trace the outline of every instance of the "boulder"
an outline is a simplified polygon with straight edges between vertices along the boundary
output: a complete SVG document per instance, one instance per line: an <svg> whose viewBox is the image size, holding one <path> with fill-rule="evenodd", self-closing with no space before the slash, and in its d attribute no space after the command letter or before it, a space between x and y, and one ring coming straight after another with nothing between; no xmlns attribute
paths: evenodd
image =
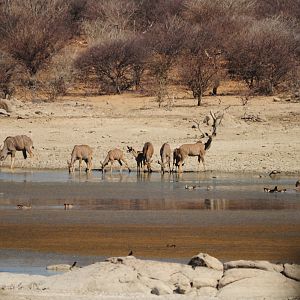
<svg viewBox="0 0 300 300"><path fill-rule="evenodd" d="M258 269L238 268L233 268L235 269L230 269L226 271L225 271L223 276L219 282L218 287L220 289L234 282L236 282L243 279L257 277L262 276L260 277L268 276L270 272Z"/></svg>
<svg viewBox="0 0 300 300"><path fill-rule="evenodd" d="M220 299L224 300L245 299L268 299L273 300L278 299L298 299L300 292L300 283L296 281L287 278L283 275L279 273L272 271L260 271L256 276L248 278L244 278L233 282L227 285L220 289L217 295ZM236 272L241 270L233 270Z"/></svg>
<svg viewBox="0 0 300 300"><path fill-rule="evenodd" d="M205 253L199 253L199 254L193 257L192 258L189 262L188 265L190 265L194 267L202 266L203 267L207 267L215 270L222 271L223 271L223 264L217 259Z"/></svg>
<svg viewBox="0 0 300 300"><path fill-rule="evenodd" d="M9 114L5 109L1 109L0 107L0 115L9 116L10 116L10 112Z"/></svg>
<svg viewBox="0 0 300 300"><path fill-rule="evenodd" d="M199 289L197 289L197 295L200 297L216 297L216 296L218 292L219 291L215 288L211 287L203 287Z"/></svg>
<svg viewBox="0 0 300 300"><path fill-rule="evenodd" d="M55 265L50 265L46 267L47 270L56 271L70 271L71 269L71 265L67 264L57 264Z"/></svg>
<svg viewBox="0 0 300 300"><path fill-rule="evenodd" d="M7 113L11 113L12 111L11 105L10 105L9 101L8 101L4 99L0 99L0 109L6 111Z"/></svg>
<svg viewBox="0 0 300 300"><path fill-rule="evenodd" d="M224 263L224 268L225 270L233 268L248 268L257 269L275 272L282 272L283 270L283 265L281 264L274 264L267 261L253 261L243 260L239 260L237 261L232 261Z"/></svg>
<svg viewBox="0 0 300 300"><path fill-rule="evenodd" d="M294 264L284 264L284 269L283 273L285 276L295 280L300 281L300 265Z"/></svg>

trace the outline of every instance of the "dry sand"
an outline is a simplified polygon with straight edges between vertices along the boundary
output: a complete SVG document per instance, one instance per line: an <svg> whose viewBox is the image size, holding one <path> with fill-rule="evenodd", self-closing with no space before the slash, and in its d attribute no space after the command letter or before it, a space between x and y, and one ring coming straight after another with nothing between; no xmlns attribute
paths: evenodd
<svg viewBox="0 0 300 300"><path fill-rule="evenodd" d="M140 150L145 142L150 141L155 145L154 161L158 161L160 145L165 142L169 142L172 149L184 143L192 143L198 140L199 133L196 129L192 129L193 119L201 120L212 110L217 112L231 105L226 111L222 125L219 129L218 134L206 155L206 166L208 170L258 172L266 173L275 169L284 172L298 173L300 164L299 152L300 148L300 104L284 100L274 101L272 97L257 97L250 100L247 105L243 106L239 97L231 96L209 97L204 98L202 107L196 107L194 99L176 99L172 105L159 108L153 98L127 94L129 95L80 98L69 98L50 103L12 101L13 107L13 112L10 117L0 117L0 142L10 135L26 134L33 138L36 155L34 159L23 160L21 153L17 153L16 167L35 168L66 168L66 163L75 144L88 144L95 150L94 159L94 168L100 168L100 163L105 157L108 150L117 147L125 151L128 144ZM264 121L260 122L246 122L240 118L245 114L258 116ZM196 158L189 158L184 170L196 170L197 164ZM135 168L135 160L127 154L129 164ZM9 165L9 158L1 164L3 169ZM154 164L154 169L159 169L159 164Z"/></svg>

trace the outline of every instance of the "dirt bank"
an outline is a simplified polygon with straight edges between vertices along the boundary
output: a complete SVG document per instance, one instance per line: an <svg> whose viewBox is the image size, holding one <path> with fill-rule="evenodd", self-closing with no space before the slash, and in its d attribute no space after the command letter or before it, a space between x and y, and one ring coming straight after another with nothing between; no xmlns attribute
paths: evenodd
<svg viewBox="0 0 300 300"><path fill-rule="evenodd" d="M196 107L193 99L175 99L174 103L168 107L159 108L153 98L129 95L81 98L68 98L54 103L13 101L13 112L11 117L0 117L0 142L8 135L26 134L33 138L37 156L33 159L23 160L21 153L17 153L16 167L37 168L66 168L66 163L75 144L88 144L95 149L94 167L98 169L108 150L117 147L126 151L126 146L130 145L140 150L146 141L151 141L155 147L154 163L159 157L159 149L162 144L168 141L173 149L184 143L192 143L198 139L199 133L196 129L192 129L192 119L202 120L211 110L220 111L231 105L227 110L217 136L205 157L207 169L225 171L254 171L266 173L274 169L286 172L299 172L300 159L299 155L300 147L300 104L282 100L273 102L273 97L254 98L249 101L247 105L243 106L239 97L230 96L212 97L205 97L203 107ZM195 158L189 158L185 166L185 170L196 170L197 162ZM247 122L241 118L245 115L260 116L261 122ZM135 168L135 160L127 153L129 164ZM9 166L9 159L0 164L2 168ZM159 169L159 164L154 164L154 169Z"/></svg>

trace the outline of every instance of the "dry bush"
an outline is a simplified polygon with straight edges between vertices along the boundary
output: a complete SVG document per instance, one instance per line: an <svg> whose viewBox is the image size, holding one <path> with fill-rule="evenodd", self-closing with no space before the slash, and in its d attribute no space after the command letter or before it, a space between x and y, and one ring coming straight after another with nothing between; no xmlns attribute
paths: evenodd
<svg viewBox="0 0 300 300"><path fill-rule="evenodd" d="M134 26L135 26L134 18L133 17L137 8L136 3L132 0L111 0L107 1L103 1L93 2L89 3L89 11L94 10L94 15L90 14L90 18L85 21L82 25L83 32L88 38L90 42L95 44L104 43L108 41L124 39L131 39L133 34L135 30Z"/></svg>
<svg viewBox="0 0 300 300"><path fill-rule="evenodd" d="M285 80L286 76L295 66L295 58L296 40L291 28L277 18L275 19L267 19L253 22L250 26L241 30L239 35L237 35L229 50L228 55L229 64L228 65L230 74L235 78L244 80L253 91L265 94L272 94L276 86Z"/></svg>
<svg viewBox="0 0 300 300"><path fill-rule="evenodd" d="M1 98L5 98L12 95L13 91L12 82L13 75L16 67L16 62L6 53L2 51L0 51L0 96Z"/></svg>
<svg viewBox="0 0 300 300"><path fill-rule="evenodd" d="M60 96L66 95L68 90L72 85L75 77L74 72L73 63L75 56L70 54L72 50L71 49L67 49L54 57L51 65L43 75L40 80L43 85L43 91L46 95L49 101L54 101Z"/></svg>
<svg viewBox="0 0 300 300"><path fill-rule="evenodd" d="M276 0L278 1L270 0L259 0L256 4L255 9L255 13L257 17L262 18L268 18L276 16L279 16L287 18L294 18L298 19L298 23L300 20L300 1L298 0Z"/></svg>
<svg viewBox="0 0 300 300"><path fill-rule="evenodd" d="M246 19L253 14L255 10L256 0L221 0L223 1L215 0L187 0L185 3L185 11L184 16L187 21L193 24L196 24L206 31L210 33L211 37L214 41L214 48L225 49L230 42L229 37L235 33L238 28L243 25L240 19Z"/></svg>
<svg viewBox="0 0 300 300"><path fill-rule="evenodd" d="M184 9L184 4L185 0L135 0L137 5L137 9L135 13L134 18L136 22L136 30L140 32L146 32L154 26L160 23L164 23L167 19L175 16L180 17Z"/></svg>
<svg viewBox="0 0 300 300"><path fill-rule="evenodd" d="M117 40L94 46L83 53L75 60L75 67L83 74L84 78L88 78L93 75L96 77L99 84L99 91L107 93L115 93L119 94L129 89L133 86L136 85L141 75L147 54L146 47L142 44L145 42L141 39L136 39L127 41Z"/></svg>
<svg viewBox="0 0 300 300"><path fill-rule="evenodd" d="M164 23L155 25L147 34L148 45L152 54L148 64L151 76L153 76L155 83L155 87L157 99L160 107L161 105L167 95L167 89L169 74L184 46L187 36L188 29L187 24L177 17L168 18Z"/></svg>
<svg viewBox="0 0 300 300"><path fill-rule="evenodd" d="M187 41L184 53L181 58L179 71L181 83L191 90L195 99L197 99L197 105L200 106L203 94L208 88L213 88L214 93L216 94L218 85L221 78L221 51L215 47L213 36L208 30L204 30L198 27L190 32L188 41Z"/></svg>
<svg viewBox="0 0 300 300"><path fill-rule="evenodd" d="M1 6L0 33L2 40L0 47L8 53L26 69L31 76L35 75L51 58L55 54L64 46L71 36L69 12L69 8L65 0L48 0L44 1L36 0L15 0L13 1L7 1Z"/></svg>

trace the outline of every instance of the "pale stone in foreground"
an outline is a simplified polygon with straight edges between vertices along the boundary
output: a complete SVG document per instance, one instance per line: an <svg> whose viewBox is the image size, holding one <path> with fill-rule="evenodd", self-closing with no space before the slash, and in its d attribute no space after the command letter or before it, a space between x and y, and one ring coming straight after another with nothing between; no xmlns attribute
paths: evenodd
<svg viewBox="0 0 300 300"><path fill-rule="evenodd" d="M46 267L47 270L56 271L70 271L71 267L71 265L67 264L58 264L56 265L50 265Z"/></svg>
<svg viewBox="0 0 300 300"><path fill-rule="evenodd" d="M300 282L286 277L273 269L269 271L251 268L233 268L224 272L204 267L198 267L194 268L188 265L136 259L133 255L126 257L114 257L101 262L58 275L50 276L35 276L5 273L0 273L0 299L9 300L42 300L46 299L57 300L103 300L118 299L123 300L144 299L167 299L171 300L182 299L213 300L252 299L296 299L300 293ZM286 271L295 271L288 270L291 266L287 264ZM260 265L255 262L251 262L251 265Z"/></svg>
<svg viewBox="0 0 300 300"><path fill-rule="evenodd" d="M250 268L263 270L277 272L282 272L283 270L283 265L281 264L274 264L267 261L253 261L243 260L239 260L237 261L232 261L224 263L224 268L225 270L233 268Z"/></svg>
<svg viewBox="0 0 300 300"><path fill-rule="evenodd" d="M300 265L294 264L284 264L284 270L283 274L290 278L295 280L300 281Z"/></svg>
<svg viewBox="0 0 300 300"><path fill-rule="evenodd" d="M267 271L258 269L238 268L233 268L235 269L230 269L226 271L225 271L223 276L219 282L218 288L220 289L230 284L244 279L256 277L262 277L269 276L271 272Z"/></svg>
<svg viewBox="0 0 300 300"><path fill-rule="evenodd" d="M272 272L264 271L265 272L263 276L259 275L254 277L242 279L227 285L220 290L218 297L223 300L244 299L268 299L272 300L279 299L289 299L298 297L300 294L300 284L293 280L287 278L281 274L276 272Z"/></svg>

